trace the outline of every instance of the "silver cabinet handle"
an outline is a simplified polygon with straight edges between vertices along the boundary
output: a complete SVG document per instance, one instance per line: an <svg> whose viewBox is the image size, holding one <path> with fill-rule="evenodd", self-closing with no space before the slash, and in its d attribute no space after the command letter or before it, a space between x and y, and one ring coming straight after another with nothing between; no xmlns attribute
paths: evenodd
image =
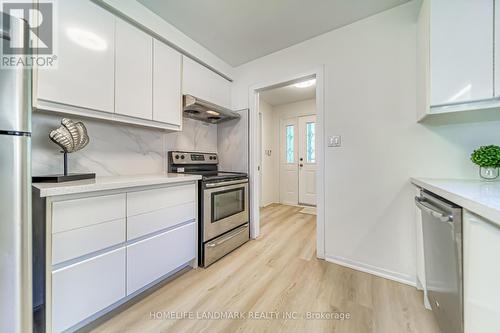
<svg viewBox="0 0 500 333"><path fill-rule="evenodd" d="M442 222L448 222L452 220L452 216L447 214L432 206L427 203L426 203L425 199L419 197L415 197L415 202L418 207L424 212L425 212L434 217L437 218Z"/></svg>

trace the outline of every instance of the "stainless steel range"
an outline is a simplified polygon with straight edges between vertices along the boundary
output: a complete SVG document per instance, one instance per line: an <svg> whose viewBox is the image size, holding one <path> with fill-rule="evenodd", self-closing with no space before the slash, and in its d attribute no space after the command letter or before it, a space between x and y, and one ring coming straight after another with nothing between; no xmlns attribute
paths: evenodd
<svg viewBox="0 0 500 333"><path fill-rule="evenodd" d="M175 173L201 174L202 179L199 183L199 266L206 267L210 265L249 240L249 232L248 177L247 173L225 172L218 170L218 157L216 153L202 153L174 151L168 153L168 171Z"/></svg>

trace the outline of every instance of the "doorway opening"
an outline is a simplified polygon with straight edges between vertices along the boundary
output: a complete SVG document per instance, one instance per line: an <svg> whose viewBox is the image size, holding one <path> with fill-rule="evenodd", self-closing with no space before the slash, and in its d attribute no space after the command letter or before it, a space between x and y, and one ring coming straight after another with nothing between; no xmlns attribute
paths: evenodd
<svg viewBox="0 0 500 333"><path fill-rule="evenodd" d="M308 79L290 85L264 90L259 93L260 144L261 148L260 161L260 207L262 208L274 203L298 206L310 206L308 212L314 213L316 204L316 78Z"/></svg>
<svg viewBox="0 0 500 333"><path fill-rule="evenodd" d="M295 206L298 211L304 210L304 214L316 215L313 219L316 223L316 256L324 259L324 184L323 180L324 170L323 120L324 114L324 90L323 66L315 70L255 85L249 88L250 108L249 116L250 122L250 160L251 212L250 229L252 238L259 238L261 223L261 208L271 205L282 205ZM269 213L274 209L267 209L263 211L264 224L269 219Z"/></svg>

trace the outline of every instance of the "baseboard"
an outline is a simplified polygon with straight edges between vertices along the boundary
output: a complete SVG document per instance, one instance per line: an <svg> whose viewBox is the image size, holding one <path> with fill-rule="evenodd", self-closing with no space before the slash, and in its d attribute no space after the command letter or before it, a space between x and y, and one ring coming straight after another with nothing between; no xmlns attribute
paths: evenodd
<svg viewBox="0 0 500 333"><path fill-rule="evenodd" d="M411 276L388 270L370 265L355 261L346 258L335 256L330 256L326 255L325 260L329 262L360 271L384 278L415 287L416 287L416 280Z"/></svg>
<svg viewBox="0 0 500 333"><path fill-rule="evenodd" d="M261 208L265 208L271 205L276 204L280 204L276 202L270 202L268 203L267 203L260 207Z"/></svg>

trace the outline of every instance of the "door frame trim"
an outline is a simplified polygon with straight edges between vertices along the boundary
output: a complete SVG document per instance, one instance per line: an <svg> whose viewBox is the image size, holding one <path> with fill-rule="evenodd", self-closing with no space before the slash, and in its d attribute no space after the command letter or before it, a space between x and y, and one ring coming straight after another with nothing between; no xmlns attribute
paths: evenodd
<svg viewBox="0 0 500 333"><path fill-rule="evenodd" d="M249 168L251 190L250 195L250 234L253 239L258 238L260 234L260 173L260 161L259 157L261 153L259 145L259 139L261 135L259 127L259 92L265 90L279 87L295 83L308 78L316 78L316 103L317 131L316 135L317 143L317 172L316 176L317 202L316 254L318 258L325 259L325 199L324 176L325 166L324 121L325 114L324 109L324 64L308 71L288 75L252 85L249 89L249 126L250 170Z"/></svg>

